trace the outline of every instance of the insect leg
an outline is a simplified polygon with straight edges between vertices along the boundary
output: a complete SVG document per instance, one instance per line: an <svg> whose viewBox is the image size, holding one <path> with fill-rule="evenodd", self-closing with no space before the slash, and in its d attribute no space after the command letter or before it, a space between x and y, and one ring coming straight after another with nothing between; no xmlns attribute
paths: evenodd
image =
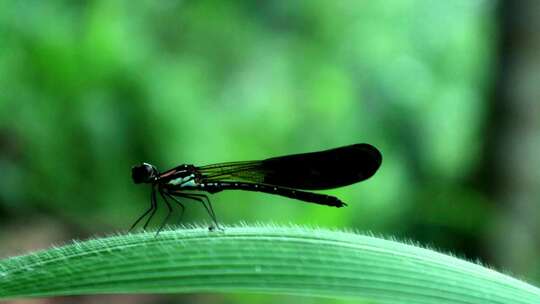
<svg viewBox="0 0 540 304"><path fill-rule="evenodd" d="M151 194L151 198L152 206L153 206L152 211L149 217L145 223L143 227L143 228L145 231L150 221L155 214L157 210L157 199L155 191L155 189L153 186Z"/></svg>
<svg viewBox="0 0 540 304"><path fill-rule="evenodd" d="M201 201L209 214L213 220L216 226L216 228L222 230L218 223L217 217L213 209L213 207L207 195L203 194L194 193L190 193L187 195L192 196L192 199L198 198L202 199L198 201ZM206 205L205 203L204 201L206 201Z"/></svg>
<svg viewBox="0 0 540 304"><path fill-rule="evenodd" d="M216 228L221 229L218 223L217 218L215 214L211 204L210 201L206 195L202 194L191 193L173 192L172 195L186 198L198 201L202 204L212 219L212 220L216 226Z"/></svg>
<svg viewBox="0 0 540 304"><path fill-rule="evenodd" d="M165 218L162 222L158 230L157 231L155 236L157 237L157 236L167 222L173 210L172 209L171 205L165 196L162 190L159 190L160 196L162 197L166 204L168 211L168 212Z"/></svg>
<svg viewBox="0 0 540 304"><path fill-rule="evenodd" d="M185 206L175 197L169 193L168 192L164 192L165 194L166 195L173 200L181 207L181 211L180 216L178 223L180 224L182 218L185 211Z"/></svg>
<svg viewBox="0 0 540 304"><path fill-rule="evenodd" d="M152 193L151 195L151 203L150 208L146 211L133 223L131 227L128 231L129 232L131 232L138 223L152 211L154 210L155 206L155 205L152 198Z"/></svg>

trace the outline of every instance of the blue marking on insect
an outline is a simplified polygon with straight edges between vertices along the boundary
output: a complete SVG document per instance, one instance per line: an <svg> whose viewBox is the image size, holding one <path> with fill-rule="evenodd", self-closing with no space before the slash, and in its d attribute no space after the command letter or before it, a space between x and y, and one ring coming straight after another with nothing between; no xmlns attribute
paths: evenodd
<svg viewBox="0 0 540 304"><path fill-rule="evenodd" d="M189 186L195 186L196 184L194 180L194 175L190 175L186 177L179 177L168 182L168 184L172 185Z"/></svg>

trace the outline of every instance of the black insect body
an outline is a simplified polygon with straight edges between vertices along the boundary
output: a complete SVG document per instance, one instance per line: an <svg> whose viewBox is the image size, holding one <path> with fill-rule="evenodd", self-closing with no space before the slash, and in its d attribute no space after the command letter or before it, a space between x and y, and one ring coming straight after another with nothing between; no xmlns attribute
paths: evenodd
<svg viewBox="0 0 540 304"><path fill-rule="evenodd" d="M178 204L184 213L185 208L179 198L185 198L200 202L208 212L215 224L219 228L216 216L206 193L212 194L225 190L238 190L262 192L291 198L306 202L335 207L342 207L347 205L338 198L333 196L311 192L304 190L320 190L336 188L356 183L367 179L376 173L382 162L382 155L376 148L368 144L356 144L323 151L290 155L270 158L263 160L222 163L198 167L193 165L181 165L161 173L151 164L143 163L132 168L132 178L135 184L143 183L150 184L152 189L150 208L132 225L131 230L145 217L150 214L144 226L145 229L157 210L157 192L162 197L168 210L167 217L158 231L160 230L172 212L171 200Z"/></svg>

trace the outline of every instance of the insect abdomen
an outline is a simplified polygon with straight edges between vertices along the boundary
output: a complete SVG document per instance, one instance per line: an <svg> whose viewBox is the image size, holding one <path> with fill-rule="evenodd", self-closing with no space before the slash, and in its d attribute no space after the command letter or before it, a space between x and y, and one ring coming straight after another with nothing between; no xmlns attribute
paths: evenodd
<svg viewBox="0 0 540 304"><path fill-rule="evenodd" d="M294 189L261 184L238 182L218 182L212 183L201 184L197 186L197 189L211 193L216 193L225 190L240 190L262 192L286 197L312 203L336 207L341 207L346 206L346 204L334 196L298 190Z"/></svg>

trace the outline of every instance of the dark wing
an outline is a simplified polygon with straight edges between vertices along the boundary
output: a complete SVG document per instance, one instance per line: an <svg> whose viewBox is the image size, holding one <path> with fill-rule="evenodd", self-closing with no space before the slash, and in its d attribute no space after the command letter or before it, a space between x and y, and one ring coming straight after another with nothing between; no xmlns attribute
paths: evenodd
<svg viewBox="0 0 540 304"><path fill-rule="evenodd" d="M263 167L274 168L265 177L265 183L293 188L310 190L327 189L335 188L348 185L362 181L372 176L380 166L382 161L382 155L376 148L368 144L357 144L324 151L300 154L271 158L263 161Z"/></svg>
<svg viewBox="0 0 540 304"><path fill-rule="evenodd" d="M382 161L382 155L376 148L368 144L357 144L323 151L283 156L271 158L260 161L251 161L219 164L201 167L199 168L203 176L203 182L222 181L247 181L297 189L312 190L329 189L348 185L368 179L378 170Z"/></svg>

